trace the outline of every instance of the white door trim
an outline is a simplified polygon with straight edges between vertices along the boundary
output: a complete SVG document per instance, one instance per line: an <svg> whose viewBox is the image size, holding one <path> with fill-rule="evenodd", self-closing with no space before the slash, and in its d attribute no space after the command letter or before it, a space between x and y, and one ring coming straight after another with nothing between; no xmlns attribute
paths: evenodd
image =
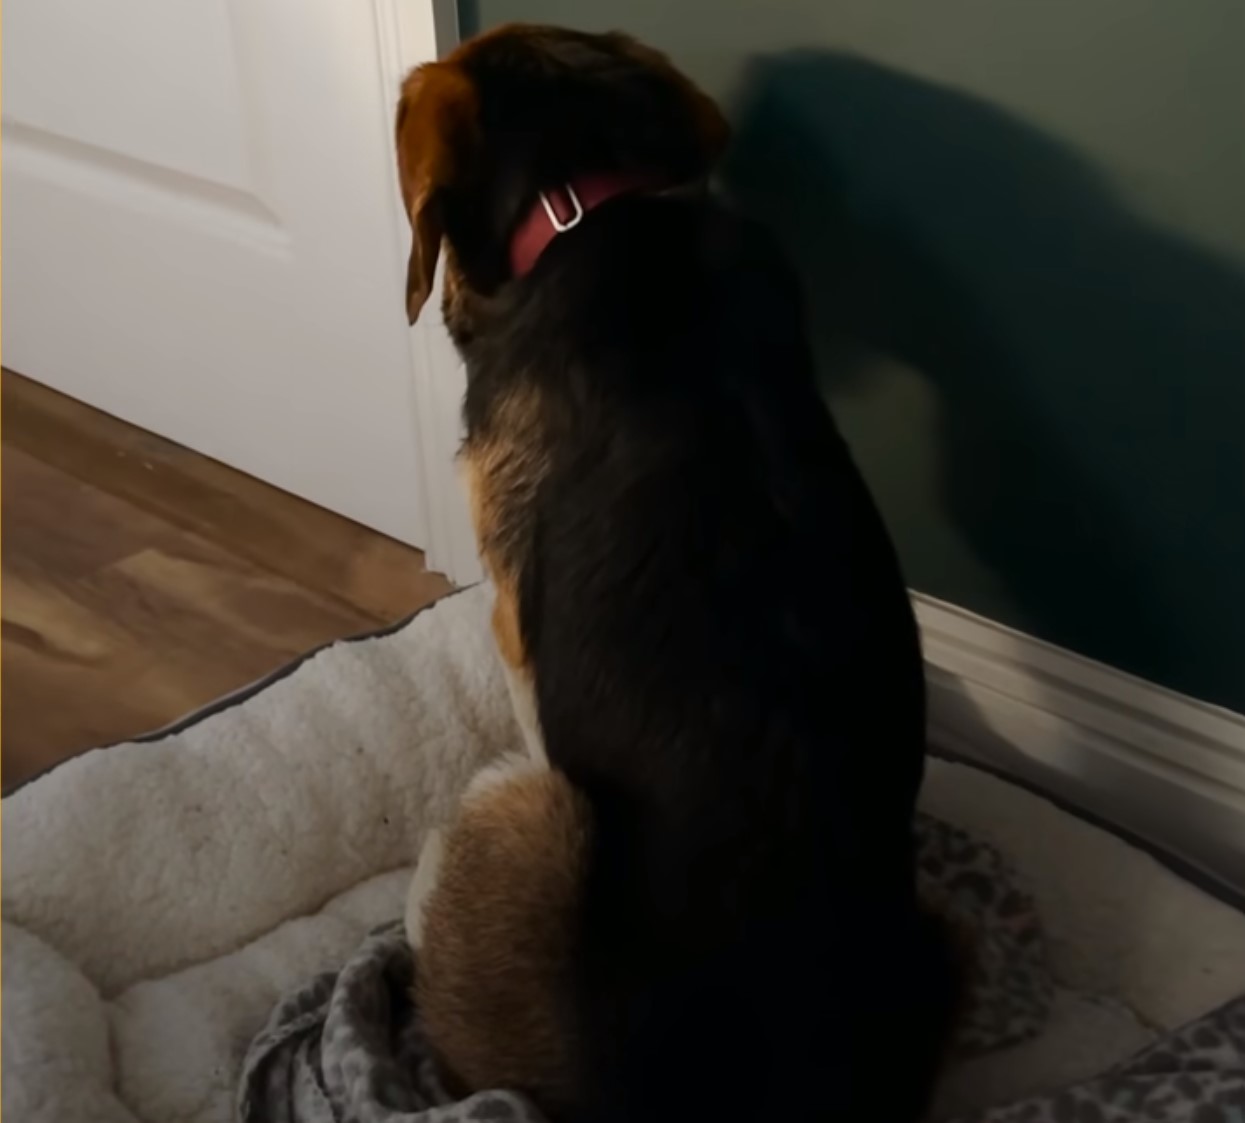
<svg viewBox="0 0 1245 1123"><path fill-rule="evenodd" d="M1239 892L1245 894L1245 716L1184 696L921 594L914 594L914 604L922 630L929 688L931 743L976 760L1046 791L1150 841Z"/></svg>
<svg viewBox="0 0 1245 1123"><path fill-rule="evenodd" d="M434 293L417 324L410 329L413 423L417 430L421 464L421 485L427 520L426 556L429 568L442 572L462 586L480 579L481 569L455 459L461 436L461 401L465 380L462 364L441 323L439 301ZM386 132L392 134L394 112L401 82L413 67L444 55L459 42L455 0L373 0L382 83L391 94L387 104ZM398 190L395 170L392 197L395 233L395 269L405 278L405 256L410 229ZM403 308L394 308L394 316L404 315Z"/></svg>

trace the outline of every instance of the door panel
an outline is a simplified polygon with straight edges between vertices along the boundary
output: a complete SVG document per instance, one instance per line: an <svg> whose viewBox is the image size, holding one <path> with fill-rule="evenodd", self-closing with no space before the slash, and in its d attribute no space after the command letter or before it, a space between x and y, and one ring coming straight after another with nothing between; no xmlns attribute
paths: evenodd
<svg viewBox="0 0 1245 1123"><path fill-rule="evenodd" d="M375 5L322 0L118 0L106 5L60 0L6 0L4 29L3 226L4 361L24 374L407 541L426 544L427 517L413 397L413 364L427 349L413 346L403 311L404 232L395 206L390 131L394 90L381 59Z"/></svg>
<svg viewBox="0 0 1245 1123"><path fill-rule="evenodd" d="M69 0L40 0L13 5L5 14L5 32L13 44L4 57L6 109L28 128L229 186L245 188L249 182L243 91L228 0L196 0L192 4L165 0L111 0L105 5Z"/></svg>

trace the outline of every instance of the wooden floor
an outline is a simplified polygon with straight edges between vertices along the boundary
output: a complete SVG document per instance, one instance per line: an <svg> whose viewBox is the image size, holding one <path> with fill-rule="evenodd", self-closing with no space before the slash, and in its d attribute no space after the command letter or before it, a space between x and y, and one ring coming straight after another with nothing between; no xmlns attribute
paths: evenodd
<svg viewBox="0 0 1245 1123"><path fill-rule="evenodd" d="M398 620L449 589L443 577L425 572L422 553L6 371L2 376L2 499L2 644L2 779L5 790L74 753L153 730L231 690L247 684L315 645Z"/></svg>

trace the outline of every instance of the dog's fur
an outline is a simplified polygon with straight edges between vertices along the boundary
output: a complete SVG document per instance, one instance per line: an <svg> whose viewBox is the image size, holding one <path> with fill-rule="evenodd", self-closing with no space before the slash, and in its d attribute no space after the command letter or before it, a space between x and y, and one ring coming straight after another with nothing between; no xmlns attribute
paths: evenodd
<svg viewBox="0 0 1245 1123"><path fill-rule="evenodd" d="M555 1117L572 1121L812 1119L909 1123L923 1111L953 1005L953 973L943 937L916 904L911 822L924 754L924 686L918 637L898 563L878 513L817 393L796 284L767 234L706 195L639 193L609 201L550 244L528 276L510 276L508 242L540 191L587 171L637 170L675 187L704 180L728 138L716 106L661 56L625 37L511 25L411 74L399 105L397 132L401 184L413 227L407 310L414 320L431 290L438 253L445 249L444 318L467 363L465 463L480 549L498 593L493 627L531 742L550 763L492 773L473 788L444 840L436 883L419 920L419 997L429 1038L459 1091L502 1085L528 1092Z"/></svg>

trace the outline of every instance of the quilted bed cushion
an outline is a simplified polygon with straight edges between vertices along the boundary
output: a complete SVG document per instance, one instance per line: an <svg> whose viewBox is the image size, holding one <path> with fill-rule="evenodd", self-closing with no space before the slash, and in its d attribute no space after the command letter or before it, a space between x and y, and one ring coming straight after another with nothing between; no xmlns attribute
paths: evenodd
<svg viewBox="0 0 1245 1123"><path fill-rule="evenodd" d="M372 927L401 915L411 868L427 829L443 820L474 770L518 741L487 627L490 592L482 586L448 598L393 634L332 646L286 675L153 742L124 745L76 758L5 799L3 811L3 1113L24 1123L224 1123L232 1119L239 1069L248 1045L279 997L320 971L338 967ZM1245 917L1185 882L1143 852L1026 792L970 767L933 760L923 795L924 809L996 845L1018 869L1042 911L1060 989L1048 1030L1036 1041L976 1060L951 1074L940 1110L955 1113L1087 1077L1245 988Z"/></svg>

